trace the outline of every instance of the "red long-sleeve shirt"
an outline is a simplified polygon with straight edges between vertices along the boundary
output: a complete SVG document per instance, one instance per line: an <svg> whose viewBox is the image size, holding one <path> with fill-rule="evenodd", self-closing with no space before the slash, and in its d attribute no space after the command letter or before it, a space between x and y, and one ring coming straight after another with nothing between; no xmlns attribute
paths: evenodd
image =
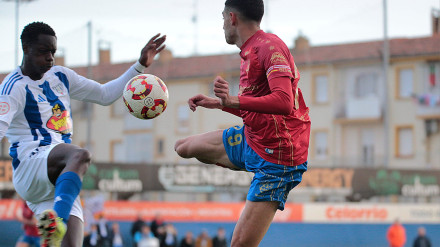
<svg viewBox="0 0 440 247"><path fill-rule="evenodd" d="M223 110L239 116L243 118L246 139L250 147L265 160L273 163L291 166L302 164L307 160L311 122L308 114L309 110L304 101L301 91L298 87L298 83L300 76L294 63L293 57L284 42L275 35L266 33L260 30L245 42L241 48L240 86L239 97L240 106L239 110L225 107Z"/></svg>

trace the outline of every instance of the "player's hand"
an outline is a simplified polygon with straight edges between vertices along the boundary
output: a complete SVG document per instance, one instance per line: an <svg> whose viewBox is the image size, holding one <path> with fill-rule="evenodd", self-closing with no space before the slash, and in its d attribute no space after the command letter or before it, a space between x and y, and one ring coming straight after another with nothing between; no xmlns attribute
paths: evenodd
<svg viewBox="0 0 440 247"><path fill-rule="evenodd" d="M199 94L198 95L191 97L188 101L189 108L194 112L198 106L201 106L210 109L220 109L224 107L221 104L219 99L209 97L205 95Z"/></svg>
<svg viewBox="0 0 440 247"><path fill-rule="evenodd" d="M214 93L216 97L220 98L221 102L221 105L224 106L232 108L239 108L239 101L237 96L230 96L229 91L229 83L221 77L217 76L214 81Z"/></svg>
<svg viewBox="0 0 440 247"><path fill-rule="evenodd" d="M146 67L149 67L152 63L154 59L154 57L166 47L164 43L166 39L166 35L164 35L160 37L160 33L152 37L149 41L144 47L141 51L141 55L139 59L139 63Z"/></svg>

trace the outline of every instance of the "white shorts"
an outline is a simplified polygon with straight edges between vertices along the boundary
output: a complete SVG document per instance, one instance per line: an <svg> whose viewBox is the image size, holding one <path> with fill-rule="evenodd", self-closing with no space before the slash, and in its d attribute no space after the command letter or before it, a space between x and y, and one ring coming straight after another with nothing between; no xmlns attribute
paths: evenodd
<svg viewBox="0 0 440 247"><path fill-rule="evenodd" d="M21 160L19 166L13 172L13 183L16 191L22 199L26 200L29 207L37 216L45 210L54 208L54 201L55 187L49 180L47 172L47 158L50 152L57 144L47 146L39 147L37 152ZM80 201L79 195L74 202L70 214L80 218L83 222L83 212Z"/></svg>

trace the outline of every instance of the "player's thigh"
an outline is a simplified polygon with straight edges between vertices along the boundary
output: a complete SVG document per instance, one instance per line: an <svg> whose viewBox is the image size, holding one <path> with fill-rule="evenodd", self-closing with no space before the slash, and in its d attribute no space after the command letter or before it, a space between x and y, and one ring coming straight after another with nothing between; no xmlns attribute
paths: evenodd
<svg viewBox="0 0 440 247"><path fill-rule="evenodd" d="M54 186L48 178L47 163L47 158L50 152L56 145L46 146L37 148L28 156L22 159L13 174L13 183L16 191L20 196L20 197L28 202L35 203L51 199L53 200L53 192ZM31 208L34 212L36 211Z"/></svg>
<svg viewBox="0 0 440 247"><path fill-rule="evenodd" d="M227 155L223 143L223 130L217 130L201 134L190 136L186 138L177 141L175 147L176 152L181 156L185 158L198 158L203 159L218 160L228 156Z"/></svg>
<svg viewBox="0 0 440 247"><path fill-rule="evenodd" d="M84 233L84 226L83 221L79 218L75 216L71 215L68 222L67 227L67 231L62 242L62 247L81 247L83 243Z"/></svg>
<svg viewBox="0 0 440 247"><path fill-rule="evenodd" d="M231 247L251 247L256 246L260 243L267 231L273 219L275 214L278 207L279 202L273 201L266 201L258 202L246 201L245 207L235 227L231 243Z"/></svg>

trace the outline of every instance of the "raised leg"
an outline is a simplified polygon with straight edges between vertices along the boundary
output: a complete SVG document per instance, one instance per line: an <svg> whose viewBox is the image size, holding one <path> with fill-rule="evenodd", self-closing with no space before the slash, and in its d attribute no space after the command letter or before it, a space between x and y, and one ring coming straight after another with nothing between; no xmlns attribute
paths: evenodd
<svg viewBox="0 0 440 247"><path fill-rule="evenodd" d="M54 234L46 233L41 236L48 236L47 239L56 238L62 238L62 246L78 247L82 246L83 223L78 217L70 217L70 215L74 201L78 196L81 189L83 177L87 170L90 163L91 157L90 153L86 150L74 145L68 144L60 144L53 148L48 157L47 165L48 169L48 175L49 179L55 186L54 210L56 214L61 220L54 222L54 224L67 226L67 232L65 229L63 234ZM56 227L57 230L61 228Z"/></svg>
<svg viewBox="0 0 440 247"><path fill-rule="evenodd" d="M223 130L217 130L209 132L188 137L177 141L175 145L175 151L183 158L195 158L200 161L207 164L215 164L226 167L235 170L241 169L234 165L229 159L224 147L222 138Z"/></svg>

